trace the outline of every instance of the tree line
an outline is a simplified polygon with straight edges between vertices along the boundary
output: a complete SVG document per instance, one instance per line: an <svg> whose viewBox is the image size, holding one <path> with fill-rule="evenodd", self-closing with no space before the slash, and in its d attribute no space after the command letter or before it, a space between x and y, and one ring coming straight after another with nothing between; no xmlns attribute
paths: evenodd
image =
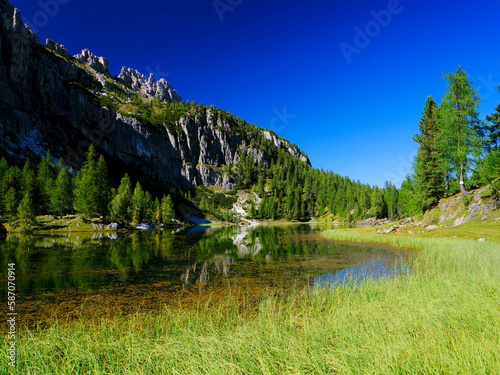
<svg viewBox="0 0 500 375"><path fill-rule="evenodd" d="M109 178L107 166L103 156L98 156L92 144L87 154L87 158L76 175L72 169L67 169L62 158L54 164L49 150L34 169L27 158L22 169L17 166L10 166L4 157L0 161L0 189L1 193L0 206L1 220L11 222L18 220L25 224L34 224L37 215L52 214L61 216L72 213L81 214L88 217L108 217L112 220L137 223L144 222L152 222L169 224L175 218L174 205L170 194L163 195L162 199L154 198L148 191L144 191L139 181L134 186L128 174L124 175L117 189L112 188Z"/></svg>

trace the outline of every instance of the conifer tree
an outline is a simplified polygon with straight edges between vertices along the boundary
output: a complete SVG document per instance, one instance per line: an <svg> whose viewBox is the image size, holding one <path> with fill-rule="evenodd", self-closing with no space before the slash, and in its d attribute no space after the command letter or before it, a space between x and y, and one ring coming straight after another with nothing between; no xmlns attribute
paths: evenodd
<svg viewBox="0 0 500 375"><path fill-rule="evenodd" d="M97 175L96 177L96 159L97 155L94 148L93 144L91 144L87 154L87 159L83 164L75 179L75 199L74 203L76 211L89 215L94 215L97 211L96 186Z"/></svg>
<svg viewBox="0 0 500 375"><path fill-rule="evenodd" d="M40 195L40 206L41 212L46 213L50 212L51 203L50 199L54 182L56 177L54 165L51 157L50 150L48 150L46 156L42 158L37 167L37 178L39 187Z"/></svg>
<svg viewBox="0 0 500 375"><path fill-rule="evenodd" d="M96 168L95 196L96 204L96 212L103 215L107 215L109 212L108 208L111 200L111 188L108 175L108 171L106 163L103 156L100 155Z"/></svg>
<svg viewBox="0 0 500 375"><path fill-rule="evenodd" d="M500 103L496 108L496 112L489 116L485 116L487 121L492 123L487 125L486 124L487 138L486 142L489 150L494 151L500 151ZM500 86L499 89L500 92Z"/></svg>
<svg viewBox="0 0 500 375"><path fill-rule="evenodd" d="M414 165L416 189L423 211L434 207L444 195L445 191L445 172L443 168L444 162L442 148L440 144L441 138L441 133L438 122L438 108L433 98L429 96L426 101L424 111L421 118L419 126L420 134L414 136L414 140L420 145L416 156Z"/></svg>
<svg viewBox="0 0 500 375"><path fill-rule="evenodd" d="M14 221L16 217L17 212L16 210L18 206L18 202L16 190L12 187L10 187L3 198L3 201L4 213L6 217L9 221Z"/></svg>
<svg viewBox="0 0 500 375"><path fill-rule="evenodd" d="M138 181L134 190L132 198L132 202L133 212L132 219L134 223L139 223L144 219L145 213L145 205L144 203L145 199L145 195L141 185L139 181Z"/></svg>
<svg viewBox="0 0 500 375"><path fill-rule="evenodd" d="M54 212L62 217L63 215L71 210L73 202L73 194L71 181L69 177L68 173L65 168L61 168L57 177L54 183L54 186L51 197L51 206Z"/></svg>
<svg viewBox="0 0 500 375"><path fill-rule="evenodd" d="M156 223L161 223L162 221L161 204L158 198L159 197L156 197L153 206L153 210Z"/></svg>
<svg viewBox="0 0 500 375"><path fill-rule="evenodd" d="M104 215L108 213L108 208L111 197L111 190L108 177L107 167L102 154L96 162L97 154L92 143L86 156L87 160L83 164L81 169L75 179L75 209L80 212L90 215Z"/></svg>
<svg viewBox="0 0 500 375"><path fill-rule="evenodd" d="M35 209L33 205L33 201L29 192L26 192L18 207L18 215L20 220L23 225L31 225L35 223L36 214Z"/></svg>
<svg viewBox="0 0 500 375"><path fill-rule="evenodd" d="M162 222L165 224L170 224L172 220L176 219L175 218L174 205L170 195L164 195L161 202L161 210Z"/></svg>
<svg viewBox="0 0 500 375"><path fill-rule="evenodd" d="M459 180L461 192L465 196L469 195L464 186L467 173L474 162L478 160L484 145L481 142L477 130L480 126L480 122L477 110L480 100L478 92L473 87L465 71L459 66L455 74L451 73L444 76L447 81L448 89L443 98L439 111L440 125L443 136L443 149L451 165L454 166Z"/></svg>
<svg viewBox="0 0 500 375"><path fill-rule="evenodd" d="M132 186L131 181L127 173L121 180L116 194L110 204L110 209L112 221L113 220L130 221L132 218Z"/></svg>
<svg viewBox="0 0 500 375"><path fill-rule="evenodd" d="M20 193L23 198L26 193L28 193L32 201L33 208L36 213L40 211L41 201L41 197L36 175L33 169L31 169L31 164L29 158L27 158L23 167L22 172L22 180L21 184L22 186L22 190Z"/></svg>

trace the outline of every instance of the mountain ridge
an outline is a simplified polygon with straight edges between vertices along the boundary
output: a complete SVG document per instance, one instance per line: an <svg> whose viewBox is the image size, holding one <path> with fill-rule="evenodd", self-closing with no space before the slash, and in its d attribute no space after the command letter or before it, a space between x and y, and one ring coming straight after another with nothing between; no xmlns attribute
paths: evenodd
<svg viewBox="0 0 500 375"><path fill-rule="evenodd" d="M135 70L123 67L118 77L111 77L108 61L84 49L81 54L73 56L62 46L48 38L46 46L39 44L37 35L21 22L20 12L5 0L0 0L0 114L0 155L15 163L20 163L27 157L34 159L43 157L49 148L55 157L63 157L68 165L78 170L85 158L85 152L92 142L105 157L117 177L127 172L140 180L146 179L152 185L162 188L191 189L201 185L219 187L229 190L233 188L240 171L236 167L243 157L252 156L254 162L269 166L277 157L277 150L283 150L310 166L309 158L296 147L272 132L249 124L228 113L214 107L184 103L181 97L165 79L156 81L152 75L148 78Z"/></svg>

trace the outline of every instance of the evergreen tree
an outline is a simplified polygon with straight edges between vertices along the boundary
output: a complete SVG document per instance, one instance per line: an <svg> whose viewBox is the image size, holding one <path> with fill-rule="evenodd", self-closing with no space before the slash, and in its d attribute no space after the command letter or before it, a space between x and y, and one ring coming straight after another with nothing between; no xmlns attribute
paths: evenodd
<svg viewBox="0 0 500 375"><path fill-rule="evenodd" d="M249 213L250 217L254 218L256 216L254 203L252 199L252 201L250 203Z"/></svg>
<svg viewBox="0 0 500 375"><path fill-rule="evenodd" d="M162 222L165 224L170 224L172 220L176 219L175 218L174 205L170 195L164 195L161 202Z"/></svg>
<svg viewBox="0 0 500 375"><path fill-rule="evenodd" d="M75 179L75 200L74 202L76 211L89 215L93 215L98 212L96 195L97 191L96 186L97 175L96 170L97 170L96 159L97 155L94 148L93 144L91 144L87 154L87 159L83 164Z"/></svg>
<svg viewBox="0 0 500 375"><path fill-rule="evenodd" d="M146 209L145 204L145 195L143 190L139 182L137 182L133 194L132 198L132 202L133 212L132 219L134 223L140 223L144 218Z"/></svg>
<svg viewBox="0 0 500 375"><path fill-rule="evenodd" d="M403 218L412 216L416 214L421 210L415 190L414 183L410 175L408 175L401 185L398 202L398 212L400 217Z"/></svg>
<svg viewBox="0 0 500 375"><path fill-rule="evenodd" d="M420 144L414 165L416 188L417 194L421 202L421 206L424 211L433 207L444 197L445 189L444 179L445 175L443 168L444 161L442 150L440 146L441 134L438 122L438 108L433 98L429 96L426 101L424 111L419 126L420 134L413 137L414 141Z"/></svg>
<svg viewBox="0 0 500 375"><path fill-rule="evenodd" d="M18 206L18 202L16 190L12 187L10 187L3 198L3 201L4 213L6 217L9 221L14 221L16 218L16 210Z"/></svg>
<svg viewBox="0 0 500 375"><path fill-rule="evenodd" d="M486 133L487 138L486 143L489 150L493 150L500 151L500 103L496 108L496 112L489 116L486 116L486 120L492 123L485 126L487 135ZM500 86L499 89L500 92Z"/></svg>
<svg viewBox="0 0 500 375"><path fill-rule="evenodd" d="M87 160L83 164L81 169L75 179L75 209L80 212L90 215L104 215L108 213L108 208L111 198L111 190L108 177L107 167L102 154L96 162L97 155L92 143L86 156Z"/></svg>
<svg viewBox="0 0 500 375"><path fill-rule="evenodd" d="M132 218L132 186L131 181L128 175L129 174L125 174L121 181L117 192L110 204L110 209L112 221L113 220L130 221Z"/></svg>
<svg viewBox="0 0 500 375"><path fill-rule="evenodd" d="M36 217L35 209L33 205L33 201L31 197L29 192L26 192L18 207L18 215L20 220L23 225L34 225Z"/></svg>
<svg viewBox="0 0 500 375"><path fill-rule="evenodd" d="M53 187L54 182L56 177L54 165L51 157L50 150L48 150L46 156L42 158L37 167L37 179L39 187L40 195L40 206L41 212L46 213L50 212L51 203L50 199Z"/></svg>
<svg viewBox="0 0 500 375"><path fill-rule="evenodd" d="M22 180L21 184L22 186L22 190L20 193L23 198L25 194L29 194L32 201L33 207L36 213L40 211L41 201L41 197L36 175L33 169L31 169L31 164L29 158L27 158L23 167L22 172Z"/></svg>
<svg viewBox="0 0 500 375"><path fill-rule="evenodd" d="M153 210L155 218L156 223L161 223L162 221L161 205L159 200L158 197L156 197L153 206Z"/></svg>
<svg viewBox="0 0 500 375"><path fill-rule="evenodd" d="M73 194L71 181L69 177L68 173L65 168L61 168L57 177L55 181L54 186L51 197L51 205L53 212L58 213L62 217L63 215L71 210L73 202Z"/></svg>
<svg viewBox="0 0 500 375"><path fill-rule="evenodd" d="M469 195L464 186L464 180L469 169L474 161L478 159L483 147L477 131L479 127L480 123L477 110L480 99L478 94L469 80L467 74L459 66L455 74L451 73L444 76L447 81L448 89L443 98L439 111L440 125L443 135L443 148L450 163L454 166L459 179L461 192L465 196Z"/></svg>

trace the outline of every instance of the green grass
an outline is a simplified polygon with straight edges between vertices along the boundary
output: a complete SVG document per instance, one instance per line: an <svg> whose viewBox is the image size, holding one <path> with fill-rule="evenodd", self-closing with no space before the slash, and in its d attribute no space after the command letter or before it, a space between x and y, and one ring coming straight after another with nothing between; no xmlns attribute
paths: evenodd
<svg viewBox="0 0 500 375"><path fill-rule="evenodd" d="M242 291L218 300L200 302L196 307L170 306L155 315L141 314L117 318L98 317L94 320L82 320L67 324L54 323L51 327L39 330L22 329L17 344L17 371L25 374L323 374L500 374L500 244L491 242L375 235L346 230L324 231L324 236L333 239L366 242L384 242L406 247L417 247L419 251L409 264L412 273L384 282L345 286L333 290L297 291L283 296L271 291L257 303L250 302ZM7 368L6 355L0 358L0 368Z"/></svg>

